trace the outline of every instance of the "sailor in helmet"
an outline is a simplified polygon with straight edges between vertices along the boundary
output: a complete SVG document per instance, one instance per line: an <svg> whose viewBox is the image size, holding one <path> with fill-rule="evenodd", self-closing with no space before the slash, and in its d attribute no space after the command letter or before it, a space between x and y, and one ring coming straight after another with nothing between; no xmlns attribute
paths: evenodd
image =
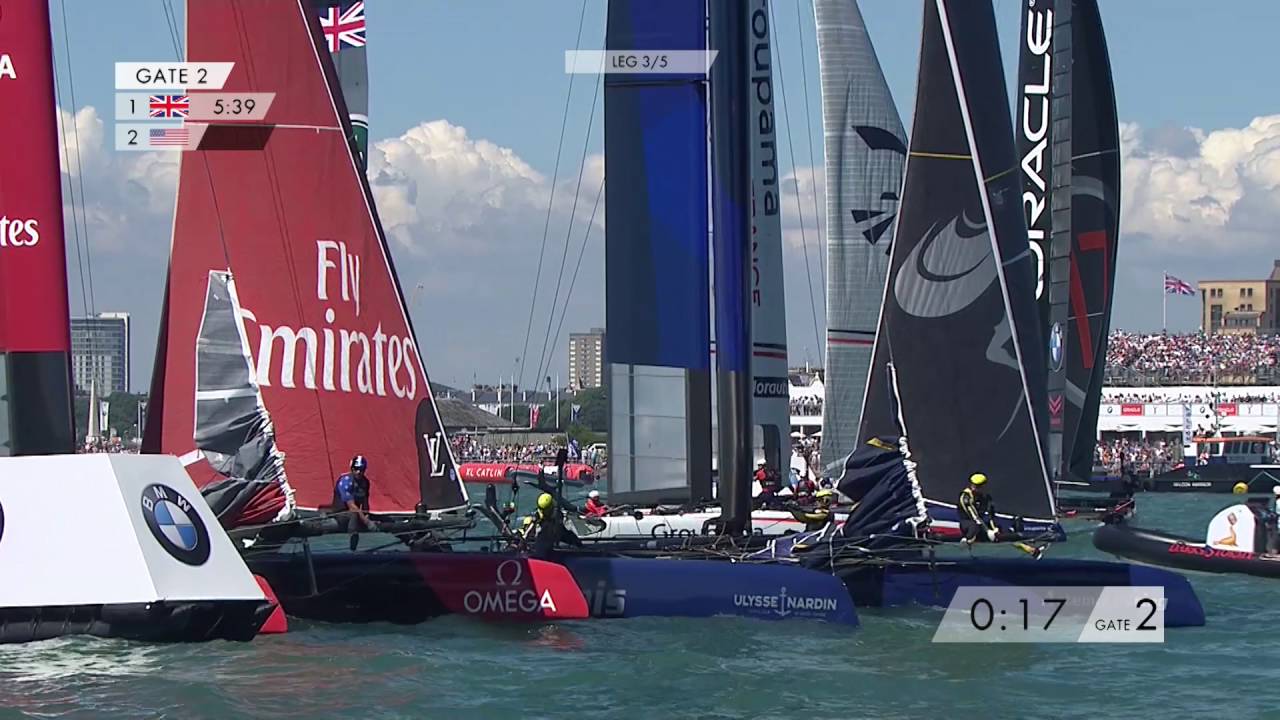
<svg viewBox="0 0 1280 720"><path fill-rule="evenodd" d="M835 500L835 492L830 489L820 489L815 496L818 505L810 510L792 509L792 515L798 520L805 523L805 531L811 531L822 530L833 520L832 505Z"/></svg>
<svg viewBox="0 0 1280 720"><path fill-rule="evenodd" d="M533 557L545 559L549 557L558 544L563 543L580 547L582 543L575 533L564 526L562 511L552 494L545 492L538 497L532 532L534 533L531 553Z"/></svg>
<svg viewBox="0 0 1280 720"><path fill-rule="evenodd" d="M982 473L973 473L970 477L968 485L961 491L957 505L959 512L959 522L964 542L971 543L984 539L989 542L995 542L998 534L992 500L986 490L987 476Z"/></svg>
<svg viewBox="0 0 1280 720"><path fill-rule="evenodd" d="M608 506L601 500L599 491L594 489L589 492L587 501L584 510L584 514L589 517L604 517L609 511Z"/></svg>
<svg viewBox="0 0 1280 720"><path fill-rule="evenodd" d="M350 471L339 476L335 484L331 507L331 511L337 514L340 531L350 533L349 547L354 553L359 543L359 532L376 530L376 525L368 514L369 508L370 482L366 474L368 462L364 455L356 455L351 460Z"/></svg>

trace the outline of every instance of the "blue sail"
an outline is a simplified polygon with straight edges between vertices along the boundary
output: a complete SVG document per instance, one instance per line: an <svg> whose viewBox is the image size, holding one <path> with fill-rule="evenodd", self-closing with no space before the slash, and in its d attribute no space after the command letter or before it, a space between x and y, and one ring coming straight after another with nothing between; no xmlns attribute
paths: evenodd
<svg viewBox="0 0 1280 720"><path fill-rule="evenodd" d="M625 502L710 499L710 356L708 212L707 85L705 74L609 73L605 80L606 201L609 215L606 242L607 378L610 406L611 494ZM705 4L686 0L610 0L605 44L608 50L706 50Z"/></svg>

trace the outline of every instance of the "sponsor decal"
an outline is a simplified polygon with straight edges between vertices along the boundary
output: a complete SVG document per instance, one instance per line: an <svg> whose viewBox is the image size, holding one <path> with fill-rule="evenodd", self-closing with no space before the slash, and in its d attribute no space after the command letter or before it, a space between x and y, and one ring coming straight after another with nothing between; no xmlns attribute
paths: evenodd
<svg viewBox="0 0 1280 720"><path fill-rule="evenodd" d="M1126 403L1121 405L1121 416L1140 416L1144 414L1144 408L1143 404L1137 403Z"/></svg>
<svg viewBox="0 0 1280 720"><path fill-rule="evenodd" d="M581 589L588 604L589 612L592 617L605 618L618 618L625 617L627 590L615 588L607 584L606 580L600 580L592 587Z"/></svg>
<svg viewBox="0 0 1280 720"><path fill-rule="evenodd" d="M713 528L708 525L700 530L689 528L673 528L664 522L652 526L650 533L652 537L692 537L702 535L711 535L715 532ZM752 535L763 536L765 530L761 527L752 527Z"/></svg>
<svg viewBox="0 0 1280 720"><path fill-rule="evenodd" d="M38 220L34 219L26 219L4 215L0 217L0 248L7 247L34 247L39 243L40 239Z"/></svg>
<svg viewBox="0 0 1280 720"><path fill-rule="evenodd" d="M1063 365L1064 355L1064 343L1062 325L1056 322L1052 326L1050 332L1049 345L1049 349L1051 365L1051 370L1055 372L1060 371Z"/></svg>
<svg viewBox="0 0 1280 720"><path fill-rule="evenodd" d="M1249 560L1258 559L1255 553L1219 549L1179 542L1170 546L1167 551L1170 554L1191 555L1214 559Z"/></svg>
<svg viewBox="0 0 1280 720"><path fill-rule="evenodd" d="M850 213L856 228L861 230L863 237L873 247L893 225L899 205L898 195L893 190L887 190L879 197L881 209L870 208L864 209L851 209ZM905 157L908 149L895 134L886 129L874 126L854 125L849 126L868 147L872 151L888 151ZM890 179L890 185L896 188L900 177Z"/></svg>
<svg viewBox="0 0 1280 720"><path fill-rule="evenodd" d="M141 493L141 504L143 516L152 534L160 545L174 558L187 565L200 566L208 560L211 550L210 538L207 529L195 508L183 495L171 487L160 484L150 484Z"/></svg>
<svg viewBox="0 0 1280 720"><path fill-rule="evenodd" d="M754 379L754 397L761 398L789 398L789 382L787 378L783 377L775 377L761 376Z"/></svg>
<svg viewBox="0 0 1280 720"><path fill-rule="evenodd" d="M998 277L989 235L984 221L972 223L964 212L945 224L935 223L911 249L894 282L895 299L906 313L921 318L938 318L948 316L965 309L978 299Z"/></svg>
<svg viewBox="0 0 1280 720"><path fill-rule="evenodd" d="M1058 392L1050 395L1048 402L1051 424L1054 428L1060 428L1062 425L1062 414L1064 406L1064 396Z"/></svg>
<svg viewBox="0 0 1280 720"><path fill-rule="evenodd" d="M262 322L251 309L244 307L242 313L251 351L256 348L253 364L260 387L296 388L300 379L305 389L399 398L413 400L419 388L417 352L411 337L386 334L378 318L361 317L362 257L349 251L343 241L317 240L316 300L326 305L323 328L275 326ZM333 327L338 317L334 306L344 309L344 314L361 322L364 329Z"/></svg>
<svg viewBox="0 0 1280 720"><path fill-rule="evenodd" d="M463 597L463 609L470 614L534 614L544 610L559 612L549 589L544 590L540 596L533 588L525 586L525 567L521 561L514 559L508 559L499 564L495 572L495 580L493 589L485 590L468 590Z"/></svg>
<svg viewBox="0 0 1280 720"><path fill-rule="evenodd" d="M772 89L768 0L757 0L755 9L751 13L748 41L752 48L753 61L749 80L752 100L752 166L756 169L752 174L752 196L751 200L752 270L751 298L753 306L759 307L763 304L762 275L759 249L758 216L776 217L779 213L776 129L774 118ZM770 230L772 236L778 231Z"/></svg>
<svg viewBox="0 0 1280 720"><path fill-rule="evenodd" d="M1046 212L1048 177L1051 166L1049 159L1050 99L1052 59L1053 13L1051 9L1041 11L1035 8L1035 0L1028 0L1024 57L1028 58L1028 71L1022 90L1021 126L1022 146L1027 148L1021 160L1024 177L1023 205L1026 212L1030 248L1036 259L1036 299L1042 299L1045 289L1045 255L1050 215Z"/></svg>
<svg viewBox="0 0 1280 720"><path fill-rule="evenodd" d="M757 611L782 617L794 615L801 616L820 617L837 609L838 603L835 598L802 596L790 595L784 585L776 594L765 595L751 594L734 594L733 599L734 606L749 611Z"/></svg>
<svg viewBox="0 0 1280 720"><path fill-rule="evenodd" d="M1216 407L1218 416L1237 416L1239 411L1238 403L1218 403Z"/></svg>

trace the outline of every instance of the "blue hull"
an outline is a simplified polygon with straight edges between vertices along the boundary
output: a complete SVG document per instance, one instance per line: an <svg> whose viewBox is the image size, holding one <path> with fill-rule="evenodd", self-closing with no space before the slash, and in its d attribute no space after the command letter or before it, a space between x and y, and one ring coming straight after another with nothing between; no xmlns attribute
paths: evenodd
<svg viewBox="0 0 1280 720"><path fill-rule="evenodd" d="M570 570L587 600L591 616L612 618L737 616L765 620L815 620L853 626L859 623L851 594L840 580L827 573L782 565L735 563L714 560L599 557L565 555L559 559Z"/></svg>
<svg viewBox="0 0 1280 720"><path fill-rule="evenodd" d="M1114 562L1064 559L972 558L940 561L933 565L890 566L843 568L837 571L857 605L864 607L890 607L916 604L946 608L960 586L1164 586L1166 600L1165 627L1203 626L1205 622L1204 610L1188 580L1179 574L1158 568Z"/></svg>

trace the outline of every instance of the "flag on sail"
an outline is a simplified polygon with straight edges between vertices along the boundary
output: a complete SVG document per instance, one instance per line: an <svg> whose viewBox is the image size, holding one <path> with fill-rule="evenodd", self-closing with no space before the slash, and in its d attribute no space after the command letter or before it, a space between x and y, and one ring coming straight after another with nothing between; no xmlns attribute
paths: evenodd
<svg viewBox="0 0 1280 720"><path fill-rule="evenodd" d="M357 159L362 169L367 166L367 158L369 123L368 116L368 75L366 49L367 42L365 4L362 0L308 0L316 10L326 44L332 56L351 125L351 141L355 144Z"/></svg>
<svg viewBox="0 0 1280 720"><path fill-rule="evenodd" d="M1194 295L1194 290L1190 284L1183 280L1165 273L1164 276L1164 289L1166 294L1183 295Z"/></svg>
<svg viewBox="0 0 1280 720"><path fill-rule="evenodd" d="M188 118L190 106L188 95L150 95L149 102L149 118Z"/></svg>

